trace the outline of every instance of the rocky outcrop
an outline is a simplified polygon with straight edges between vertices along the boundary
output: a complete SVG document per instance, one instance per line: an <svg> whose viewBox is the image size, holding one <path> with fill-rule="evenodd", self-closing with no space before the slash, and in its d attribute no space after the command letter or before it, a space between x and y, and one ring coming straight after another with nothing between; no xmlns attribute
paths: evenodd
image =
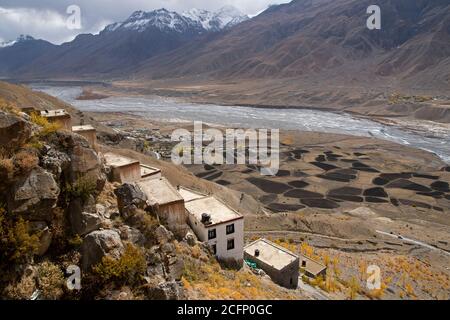
<svg viewBox="0 0 450 320"><path fill-rule="evenodd" d="M69 208L69 218L71 225L73 233L83 236L91 232L99 229L102 225L105 219L104 216L104 207L100 205L95 205L95 199L92 198L87 204L84 204L81 199L76 199L71 201Z"/></svg>
<svg viewBox="0 0 450 320"><path fill-rule="evenodd" d="M95 150L91 148L88 141L81 136L67 132L60 131L56 135L51 142L51 143L59 148L59 151L66 153L70 160L70 164L65 173L67 181L71 183L74 183L81 178L85 178L96 182L98 191L102 190L106 181L106 176L104 172L104 164L101 157L97 154Z"/></svg>
<svg viewBox="0 0 450 320"><path fill-rule="evenodd" d="M0 111L0 145L8 147L13 146L18 146L24 144L31 135L32 129L30 123L25 121L17 116Z"/></svg>
<svg viewBox="0 0 450 320"><path fill-rule="evenodd" d="M101 262L102 258L107 255L115 259L119 259L124 251L124 247L118 232L111 230L103 230L101 231L95 231L89 234L85 237L81 247L82 261L82 266L84 270L89 270L90 267Z"/></svg>
<svg viewBox="0 0 450 320"><path fill-rule="evenodd" d="M16 182L9 198L8 207L11 212L24 215L30 220L41 220L50 221L52 218L52 210L55 206L59 197L60 189L58 185L51 174L40 167L36 167L25 177Z"/></svg>
<svg viewBox="0 0 450 320"><path fill-rule="evenodd" d="M50 147L47 147L49 150L42 156L40 164L45 169L50 172L54 175L56 179L59 179L62 173L68 169L70 165L70 161L71 161L69 157L66 153L62 152Z"/></svg>
<svg viewBox="0 0 450 320"><path fill-rule="evenodd" d="M143 192L142 192L138 186L131 184L124 184L114 191L117 197L119 210L123 218L127 219L135 213L138 209L143 210L147 207L147 198Z"/></svg>
<svg viewBox="0 0 450 320"><path fill-rule="evenodd" d="M131 242L132 243L139 246L144 246L146 242L146 238L145 237L138 229L131 227L127 225L122 225L124 226L119 227L120 235L122 240Z"/></svg>
<svg viewBox="0 0 450 320"><path fill-rule="evenodd" d="M155 235L158 242L159 243L163 245L168 243L174 239L174 237L173 233L167 230L167 228L162 225L160 225L155 231Z"/></svg>
<svg viewBox="0 0 450 320"><path fill-rule="evenodd" d="M149 299L154 300L179 300L183 299L183 291L181 286L179 282L173 281L168 282L163 282L153 287L147 287L147 295Z"/></svg>

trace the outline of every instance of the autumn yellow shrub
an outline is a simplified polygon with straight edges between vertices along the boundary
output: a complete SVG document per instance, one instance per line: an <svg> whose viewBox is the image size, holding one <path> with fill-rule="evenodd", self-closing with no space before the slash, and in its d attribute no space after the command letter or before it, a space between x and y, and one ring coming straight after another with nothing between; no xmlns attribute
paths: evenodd
<svg viewBox="0 0 450 320"><path fill-rule="evenodd" d="M42 127L42 129L39 135L44 137L49 135L61 129L61 126L57 123L55 123L49 122L47 118L43 117L37 113L32 113L30 117L31 122L41 127Z"/></svg>
<svg viewBox="0 0 450 320"><path fill-rule="evenodd" d="M146 270L147 265L144 253L139 247L128 243L123 254L119 259L115 259L109 256L105 256L99 264L93 267L93 273L98 276L99 276L102 281L113 281L117 283L133 285L140 280Z"/></svg>
<svg viewBox="0 0 450 320"><path fill-rule="evenodd" d="M356 299L358 293L360 289L360 286L359 282L356 277L352 277L348 284L348 295L349 299L353 300Z"/></svg>
<svg viewBox="0 0 450 320"><path fill-rule="evenodd" d="M21 218L16 221L14 221L8 217L5 209L1 207L0 212L0 264L8 265L17 262L24 262L31 258L38 250L39 240L39 236L36 234L30 234L29 229L29 223Z"/></svg>

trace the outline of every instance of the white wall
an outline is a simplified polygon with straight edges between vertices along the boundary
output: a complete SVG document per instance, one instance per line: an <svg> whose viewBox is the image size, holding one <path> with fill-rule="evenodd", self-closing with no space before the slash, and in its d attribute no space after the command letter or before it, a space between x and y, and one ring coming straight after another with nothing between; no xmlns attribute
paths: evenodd
<svg viewBox="0 0 450 320"><path fill-rule="evenodd" d="M217 249L216 255L218 259L233 259L237 261L243 261L244 233L244 219L242 218L234 221L212 226L207 228L191 214L188 214L190 226L194 231L201 242L206 242L211 246L215 244ZM226 225L234 224L235 228L235 233L226 236ZM208 230L216 228L216 238L208 241ZM227 245L228 239L234 239L235 247L231 250L227 250Z"/></svg>

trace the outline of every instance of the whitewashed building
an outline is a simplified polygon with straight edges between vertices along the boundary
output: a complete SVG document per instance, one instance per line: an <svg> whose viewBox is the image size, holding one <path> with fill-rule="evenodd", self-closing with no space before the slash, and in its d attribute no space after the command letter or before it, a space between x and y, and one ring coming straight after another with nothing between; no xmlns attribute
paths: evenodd
<svg viewBox="0 0 450 320"><path fill-rule="evenodd" d="M236 211L214 197L205 195L183 188L178 188L179 192L185 200L185 206L188 217L188 222L200 241L208 243L217 258L225 262L242 265L243 259L244 233L244 217Z"/></svg>

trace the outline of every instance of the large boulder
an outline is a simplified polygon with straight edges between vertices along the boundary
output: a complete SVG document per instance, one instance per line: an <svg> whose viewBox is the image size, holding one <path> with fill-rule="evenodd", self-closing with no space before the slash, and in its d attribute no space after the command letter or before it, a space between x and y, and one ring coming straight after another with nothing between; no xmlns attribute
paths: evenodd
<svg viewBox="0 0 450 320"><path fill-rule="evenodd" d="M40 167L36 167L25 177L16 182L13 187L9 197L8 206L10 211L17 214L23 214L30 220L41 220L50 221L52 218L52 210L56 204L60 193L60 189L54 179L52 174L46 171Z"/></svg>
<svg viewBox="0 0 450 320"><path fill-rule="evenodd" d="M81 199L77 199L72 201L69 207L69 219L72 227L72 231L76 234L83 236L91 232L99 229L102 224L103 220L101 216L95 211L85 210L90 208L83 205Z"/></svg>
<svg viewBox="0 0 450 320"><path fill-rule="evenodd" d="M123 244L119 235L116 231L112 230L102 230L100 231L95 231L89 234L85 237L81 247L82 260L82 264L83 270L87 270L94 265L98 264L104 256L110 256L115 259L119 259L124 252L124 248Z"/></svg>
<svg viewBox="0 0 450 320"><path fill-rule="evenodd" d="M51 144L58 147L57 148L61 151L69 156L70 160L70 165L67 170L66 174L67 182L74 183L79 179L83 177L96 182L98 191L102 190L106 181L106 176L104 172L104 164L102 159L95 150L91 148L88 141L80 135L70 133L70 132L59 131L52 137Z"/></svg>
<svg viewBox="0 0 450 320"><path fill-rule="evenodd" d="M0 145L8 147L22 145L31 135L32 131L32 127L30 123L25 121L19 117L11 114L0 111Z"/></svg>
<svg viewBox="0 0 450 320"><path fill-rule="evenodd" d="M138 209L143 210L147 207L147 198L145 194L141 190L139 187L133 184L123 184L118 188L114 191L117 197L119 211L124 218L127 219L135 214Z"/></svg>
<svg viewBox="0 0 450 320"><path fill-rule="evenodd" d="M76 145L72 150L70 154L71 163L70 172L70 178L73 183L80 177L91 179L97 183L97 189L102 190L106 181L106 176L103 171L104 166L102 161L95 151L88 146Z"/></svg>

